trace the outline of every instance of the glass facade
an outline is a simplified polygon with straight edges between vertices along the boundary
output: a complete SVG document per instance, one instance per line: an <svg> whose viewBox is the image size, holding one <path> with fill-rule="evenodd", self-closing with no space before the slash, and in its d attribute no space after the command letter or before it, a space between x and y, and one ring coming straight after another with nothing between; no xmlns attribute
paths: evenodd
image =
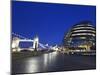
<svg viewBox="0 0 100 75"><path fill-rule="evenodd" d="M69 32L66 33L64 37L63 42L64 47L68 49L73 49L71 50L75 49L73 50L81 49L85 49L86 51L91 50L96 50L96 44L95 46L96 42L96 28L90 23L92 22L86 21L79 23L74 25L69 31Z"/></svg>

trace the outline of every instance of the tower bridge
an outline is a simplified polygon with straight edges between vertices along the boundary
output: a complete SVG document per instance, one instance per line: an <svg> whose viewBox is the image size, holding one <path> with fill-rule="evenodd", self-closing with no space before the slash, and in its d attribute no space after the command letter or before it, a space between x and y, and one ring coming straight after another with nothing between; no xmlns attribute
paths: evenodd
<svg viewBox="0 0 100 75"><path fill-rule="evenodd" d="M50 49L51 48L47 45L45 45L39 42L39 40L38 36L37 36L32 39L27 38L22 36L15 33L12 33L12 35L17 36L13 38L12 41L12 50L13 52L18 51L19 52L26 49L27 50L31 51L38 50L36 51L43 49L48 49L46 48ZM28 48L20 48L19 45L20 42L32 42L33 44L33 46ZM41 49L39 47L40 45Z"/></svg>

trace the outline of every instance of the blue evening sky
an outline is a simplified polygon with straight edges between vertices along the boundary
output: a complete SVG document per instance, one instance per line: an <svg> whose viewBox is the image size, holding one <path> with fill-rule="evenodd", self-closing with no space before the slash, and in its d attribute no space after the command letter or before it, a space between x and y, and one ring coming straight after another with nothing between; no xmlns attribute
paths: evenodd
<svg viewBox="0 0 100 75"><path fill-rule="evenodd" d="M75 24L85 20L91 21L95 27L96 23L96 7L94 6L90 6L76 5L60 4L43 3L35 2L28 2L16 1L12 1L12 14L11 12L12 16L12 32L19 34L26 37L26 38L30 38L33 39L35 35L38 35L39 37L40 42L44 44L48 43L50 45L61 44L62 42L63 36L64 38L64 34L69 28L70 30L71 26L75 25Z"/></svg>

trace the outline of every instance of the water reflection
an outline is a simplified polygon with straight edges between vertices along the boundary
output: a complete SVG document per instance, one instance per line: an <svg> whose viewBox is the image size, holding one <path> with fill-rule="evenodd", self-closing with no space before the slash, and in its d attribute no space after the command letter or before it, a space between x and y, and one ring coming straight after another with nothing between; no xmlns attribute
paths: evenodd
<svg viewBox="0 0 100 75"><path fill-rule="evenodd" d="M43 56L44 62L43 60L44 66L44 68L48 67L48 65L52 64L54 64L52 63L56 61L57 53L58 52L52 52L54 53L44 54Z"/></svg>
<svg viewBox="0 0 100 75"><path fill-rule="evenodd" d="M57 71L68 70L83 69L88 69L95 68L95 57L85 56L73 56L63 55L56 52L52 52L52 53L45 54L38 56L31 57L19 60L13 61L13 69L12 69L14 73L29 73L44 72Z"/></svg>
<svg viewBox="0 0 100 75"><path fill-rule="evenodd" d="M44 54L43 56L44 60L44 67L45 69L47 65L49 60L48 57L50 56L48 54Z"/></svg>
<svg viewBox="0 0 100 75"><path fill-rule="evenodd" d="M48 68L48 66L53 65L53 64L55 61L57 54L56 52L51 52L53 53L45 54L44 54L40 56L32 57L24 59L19 62L15 62L14 66L15 68L15 65L17 70L15 70L16 72L21 73L33 73L41 71L42 73L42 71L46 71Z"/></svg>
<svg viewBox="0 0 100 75"><path fill-rule="evenodd" d="M25 68L25 72L27 73L36 72L39 70L39 66L38 63L39 63L37 59L35 57L33 61L33 58L30 58L28 59L24 62L25 66L24 64Z"/></svg>

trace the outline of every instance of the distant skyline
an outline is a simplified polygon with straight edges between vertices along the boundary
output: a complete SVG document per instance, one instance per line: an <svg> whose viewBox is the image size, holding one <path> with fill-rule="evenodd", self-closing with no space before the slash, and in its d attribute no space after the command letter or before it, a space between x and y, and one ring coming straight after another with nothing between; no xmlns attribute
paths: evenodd
<svg viewBox="0 0 100 75"><path fill-rule="evenodd" d="M29 38L33 39L37 34L39 38L39 40L40 42L44 44L48 43L50 45L61 44L65 33L66 32L74 25L82 21L89 20L87 21L91 21L94 26L96 26L96 8L95 6L91 6L75 5L63 4L47 3L31 2L16 1L12 1L12 32L19 34L28 38Z"/></svg>

